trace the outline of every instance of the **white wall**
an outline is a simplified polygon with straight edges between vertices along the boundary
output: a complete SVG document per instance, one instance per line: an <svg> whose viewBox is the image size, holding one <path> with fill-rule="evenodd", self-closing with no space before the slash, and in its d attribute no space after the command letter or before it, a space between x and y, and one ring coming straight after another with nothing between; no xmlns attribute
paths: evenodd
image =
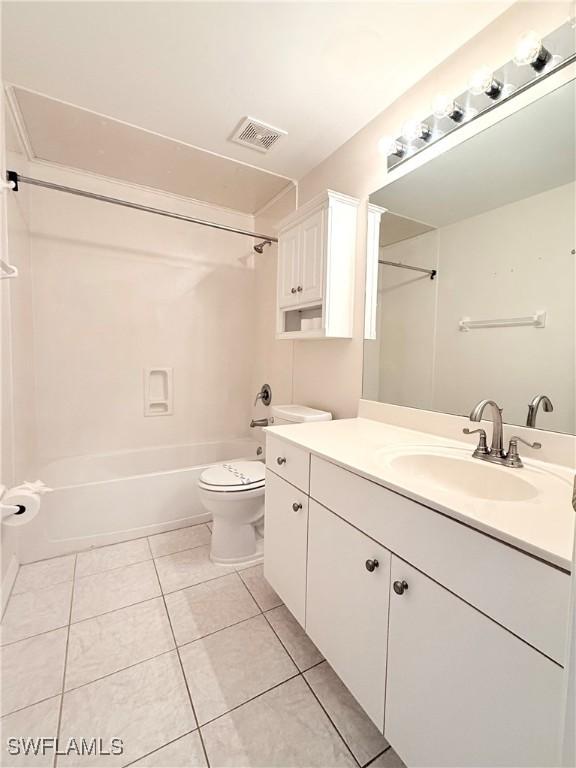
<svg viewBox="0 0 576 768"><path fill-rule="evenodd" d="M256 354L255 275L252 258L252 240L240 236L34 187L31 191L31 212L36 385L35 393L38 427L38 465L63 457L164 445L190 443L247 435L250 416L253 362ZM253 228L252 217L75 172L32 164L31 174L72 186L247 229ZM174 410L171 416L143 417L143 368L174 367Z"/></svg>
<svg viewBox="0 0 576 768"><path fill-rule="evenodd" d="M265 248L263 254L255 256L256 270L257 338L256 347L257 353L253 364L252 385L254 396L264 383L268 383L272 388L273 404L293 403L293 383L292 379L294 346L294 342L290 340L276 340L277 273L278 251L277 244ZM296 189L292 188L274 201L255 217L255 231L277 236L277 223L290 214L296 208ZM268 416L270 412L260 402L253 408L254 418L262 418Z"/></svg>
<svg viewBox="0 0 576 768"><path fill-rule="evenodd" d="M438 269L436 281L387 267L380 267L381 326L380 400L392 403L466 415L477 401L489 396L503 406L506 422L525 424L528 403L536 394L547 393L555 405L554 413L539 412L538 425L545 429L575 432L574 405L575 378L574 363L575 269L573 255L573 222L576 186L571 183L383 249L383 259ZM484 319L531 315L544 309L548 314L546 328L494 328L463 333L457 328L461 318Z"/></svg>

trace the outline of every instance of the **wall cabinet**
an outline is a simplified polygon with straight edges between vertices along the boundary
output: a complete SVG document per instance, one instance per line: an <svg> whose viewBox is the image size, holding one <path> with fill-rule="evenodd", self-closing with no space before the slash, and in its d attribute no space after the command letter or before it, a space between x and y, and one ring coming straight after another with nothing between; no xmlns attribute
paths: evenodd
<svg viewBox="0 0 576 768"><path fill-rule="evenodd" d="M269 433L267 455L265 575L353 695L408 766L531 766L554 765L564 682L563 654L556 632L566 624L570 576L323 459L311 455L302 447ZM492 588L493 580L511 594L501 600ZM553 631L543 632L538 623L554 624ZM485 594L476 588L477 581L486 584ZM527 624L528 606L532 607L532 621Z"/></svg>
<svg viewBox="0 0 576 768"><path fill-rule="evenodd" d="M390 573L390 552L311 499L309 514L306 631L376 725L381 729L384 721L384 707Z"/></svg>
<svg viewBox="0 0 576 768"><path fill-rule="evenodd" d="M282 338L348 338L352 336L356 234L358 200L332 191L327 191L300 208L281 223L279 231L277 305L277 337Z"/></svg>

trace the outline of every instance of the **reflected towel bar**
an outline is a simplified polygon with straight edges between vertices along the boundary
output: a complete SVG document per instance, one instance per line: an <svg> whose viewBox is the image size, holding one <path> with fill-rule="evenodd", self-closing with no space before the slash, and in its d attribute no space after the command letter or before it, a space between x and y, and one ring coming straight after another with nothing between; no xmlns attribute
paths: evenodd
<svg viewBox="0 0 576 768"><path fill-rule="evenodd" d="M460 331L467 332L474 329L506 327L517 327L526 326L538 328L544 328L546 325L546 311L539 311L533 315L520 317L496 319L475 320L465 317L460 320L458 326Z"/></svg>
<svg viewBox="0 0 576 768"><path fill-rule="evenodd" d="M425 273L429 275L431 280L433 280L437 274L437 269L427 269L418 267L395 262L383 260L378 259L378 263L380 264L397 267L401 268L420 272Z"/></svg>

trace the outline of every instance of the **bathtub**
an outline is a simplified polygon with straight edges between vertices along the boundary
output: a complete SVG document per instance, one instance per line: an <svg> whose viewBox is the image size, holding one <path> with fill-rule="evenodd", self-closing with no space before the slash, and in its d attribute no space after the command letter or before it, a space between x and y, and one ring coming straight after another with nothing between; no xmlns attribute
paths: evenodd
<svg viewBox="0 0 576 768"><path fill-rule="evenodd" d="M204 468L212 464L235 459L257 459L258 442L248 439L235 439L226 441L174 446L64 459L47 464L38 471L38 478L53 490L44 496L39 514L20 529L20 561L24 563L170 530L209 520L210 516L202 507L197 491L197 481Z"/></svg>

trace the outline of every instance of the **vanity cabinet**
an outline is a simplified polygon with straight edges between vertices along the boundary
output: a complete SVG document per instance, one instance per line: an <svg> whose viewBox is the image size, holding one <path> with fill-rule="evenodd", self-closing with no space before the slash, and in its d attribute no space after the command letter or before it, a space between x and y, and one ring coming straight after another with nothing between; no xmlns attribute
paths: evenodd
<svg viewBox="0 0 576 768"><path fill-rule="evenodd" d="M352 334L356 227L358 200L329 190L301 207L280 224L278 244L277 332L278 338L350 338Z"/></svg>
<svg viewBox="0 0 576 768"><path fill-rule="evenodd" d="M418 766L538 766L554 764L564 680L564 643L570 584L570 575L451 518L318 456L272 432L267 435L267 458L265 576L368 715L410 768Z"/></svg>
<svg viewBox="0 0 576 768"><path fill-rule="evenodd" d="M266 474L266 499L265 540L266 554L264 566L264 575L300 624L305 626L308 519L308 495L267 469Z"/></svg>
<svg viewBox="0 0 576 768"><path fill-rule="evenodd" d="M390 552L311 499L309 513L307 594L306 599L306 631L376 725L381 731L384 720L384 713L390 574Z"/></svg>
<svg viewBox="0 0 576 768"><path fill-rule="evenodd" d="M384 734L408 766L538 766L550 765L555 754L563 679L563 669L417 570L396 557L392 557L392 582L401 594L392 589L390 603L386 708Z"/></svg>

